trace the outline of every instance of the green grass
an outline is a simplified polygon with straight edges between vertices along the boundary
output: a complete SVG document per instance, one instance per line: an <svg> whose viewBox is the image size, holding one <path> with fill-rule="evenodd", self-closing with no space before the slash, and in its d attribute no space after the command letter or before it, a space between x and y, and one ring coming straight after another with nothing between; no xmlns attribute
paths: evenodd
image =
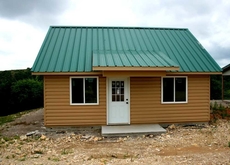
<svg viewBox="0 0 230 165"><path fill-rule="evenodd" d="M0 125L2 125L6 123L11 122L25 114L30 112L33 110L26 110L28 111L24 111L9 115L5 116L0 116Z"/></svg>
<svg viewBox="0 0 230 165"><path fill-rule="evenodd" d="M67 149L63 149L61 152L61 155L66 155L72 153L72 151Z"/></svg>
<svg viewBox="0 0 230 165"><path fill-rule="evenodd" d="M56 157L50 158L49 156L48 160L50 160L56 162L60 161L60 159Z"/></svg>
<svg viewBox="0 0 230 165"><path fill-rule="evenodd" d="M1 136L0 134L0 139L1 137L4 141L9 142L10 142L11 144L15 142L11 141L17 139L21 138L17 135L12 137Z"/></svg>
<svg viewBox="0 0 230 165"><path fill-rule="evenodd" d="M7 115L9 116L4 116L0 117L0 125L2 125L9 122L13 121L18 117L15 115Z"/></svg>

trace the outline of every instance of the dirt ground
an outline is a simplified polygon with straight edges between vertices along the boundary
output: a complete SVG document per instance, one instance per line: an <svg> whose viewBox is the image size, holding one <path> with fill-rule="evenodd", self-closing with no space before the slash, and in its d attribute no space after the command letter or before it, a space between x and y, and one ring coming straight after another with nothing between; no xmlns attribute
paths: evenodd
<svg viewBox="0 0 230 165"><path fill-rule="evenodd" d="M168 128L166 133L159 135L139 135L123 137L114 137L106 138L100 136L100 127L74 128L46 128L43 124L43 109L39 109L31 112L14 121L6 124L0 127L0 164L6 165L10 164L14 165L27 164L41 164L45 165L54 164L73 164L85 164L102 165L117 164L121 165L126 164L168 164L172 165L181 164L226 164L230 165L230 121L222 119L216 121L216 122L203 125L194 125L188 126L176 125L172 125Z"/></svg>

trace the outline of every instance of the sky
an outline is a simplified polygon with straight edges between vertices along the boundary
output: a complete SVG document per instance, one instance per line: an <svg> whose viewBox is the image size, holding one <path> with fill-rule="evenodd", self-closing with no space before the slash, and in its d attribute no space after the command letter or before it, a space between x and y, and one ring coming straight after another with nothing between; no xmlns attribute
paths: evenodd
<svg viewBox="0 0 230 165"><path fill-rule="evenodd" d="M230 63L230 0L0 0L0 70L22 69L31 68L48 30L49 26L56 26L60 25L65 26L119 26L152 27L163 27L188 28L191 32L222 68Z"/></svg>

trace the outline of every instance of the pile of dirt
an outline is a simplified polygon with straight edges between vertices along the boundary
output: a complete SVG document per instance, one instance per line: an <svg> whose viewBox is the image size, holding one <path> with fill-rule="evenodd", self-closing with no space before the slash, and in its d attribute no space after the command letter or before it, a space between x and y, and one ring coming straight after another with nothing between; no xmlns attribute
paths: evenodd
<svg viewBox="0 0 230 165"><path fill-rule="evenodd" d="M19 136L27 133L33 131L37 130L41 131L45 128L44 125L44 116L43 118L44 109L42 108L31 111L31 112L28 113L23 115L19 118L18 118L14 121L6 124L2 126L0 126L0 134L3 136Z"/></svg>

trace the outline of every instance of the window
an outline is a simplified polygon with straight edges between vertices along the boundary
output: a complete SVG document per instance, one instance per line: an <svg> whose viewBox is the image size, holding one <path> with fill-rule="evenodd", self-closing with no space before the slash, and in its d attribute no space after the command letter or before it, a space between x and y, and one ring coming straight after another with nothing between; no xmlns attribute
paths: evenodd
<svg viewBox="0 0 230 165"><path fill-rule="evenodd" d="M162 80L162 103L187 103L187 77L163 77Z"/></svg>
<svg viewBox="0 0 230 165"><path fill-rule="evenodd" d="M78 77L71 77L70 80L70 87L71 87L70 91L70 95L71 101L70 99L70 104L91 104L98 104L98 78L96 77L86 77L82 78Z"/></svg>
<svg viewBox="0 0 230 165"><path fill-rule="evenodd" d="M112 102L120 102L124 101L124 81L112 81Z"/></svg>

